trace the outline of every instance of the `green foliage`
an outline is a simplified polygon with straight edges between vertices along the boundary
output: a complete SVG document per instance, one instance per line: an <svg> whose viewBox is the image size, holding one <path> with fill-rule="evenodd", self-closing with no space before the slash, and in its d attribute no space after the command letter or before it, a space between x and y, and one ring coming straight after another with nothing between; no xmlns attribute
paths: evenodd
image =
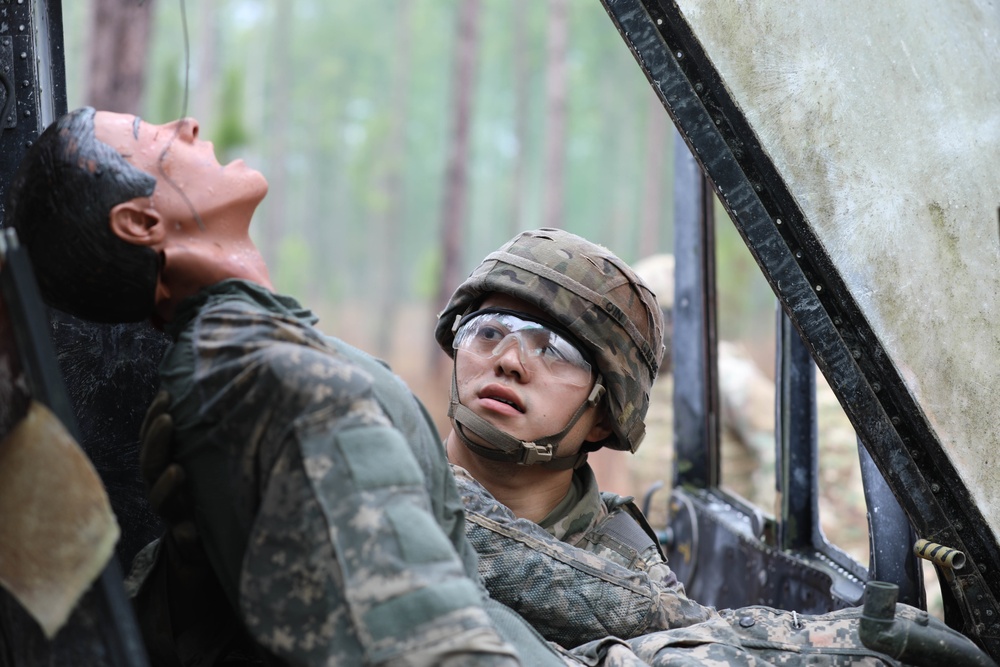
<svg viewBox="0 0 1000 667"><path fill-rule="evenodd" d="M228 68L225 75L220 100L220 108L217 125L212 136L217 152L220 156L225 155L231 155L236 149L241 148L250 142L251 134L246 126L242 101L244 96L243 83L245 74L242 68L234 65Z"/></svg>
<svg viewBox="0 0 1000 667"><path fill-rule="evenodd" d="M304 267L310 268L314 267L313 256L313 250L308 240L299 234L293 233L284 236L278 252L277 271L272 271L272 281L279 290L285 293L297 295L306 295L310 290L312 281L322 282L322 273L314 276L311 271L302 271Z"/></svg>
<svg viewBox="0 0 1000 667"><path fill-rule="evenodd" d="M440 275L441 255L441 249L435 246L431 246L420 256L415 266L413 286L414 294L422 300L430 300L435 296Z"/></svg>
<svg viewBox="0 0 1000 667"><path fill-rule="evenodd" d="M181 59L175 54L155 64L156 70L160 72L158 80L159 84L148 98L153 100L152 106L147 102L144 118L150 122L157 123L168 122L185 113L183 106L184 94Z"/></svg>

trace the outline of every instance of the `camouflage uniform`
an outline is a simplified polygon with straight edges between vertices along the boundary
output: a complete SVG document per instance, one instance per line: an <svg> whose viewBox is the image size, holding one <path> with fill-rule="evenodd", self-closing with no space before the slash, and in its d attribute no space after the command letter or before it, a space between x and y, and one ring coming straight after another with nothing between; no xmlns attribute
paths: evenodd
<svg viewBox="0 0 1000 667"><path fill-rule="evenodd" d="M229 280L207 289L182 305L168 331L175 340L161 367L162 386L171 393L177 459L186 472L196 505L196 520L209 560L230 604L255 642L286 664L361 665L468 664L518 664L512 643L531 664L562 664L562 660L520 619L487 598L476 576L476 555L464 537L463 512L438 438L415 398L395 376L373 359L315 331L312 315L290 300L243 281Z"/></svg>
<svg viewBox="0 0 1000 667"><path fill-rule="evenodd" d="M581 540L578 548L559 541L539 525L515 516L464 470L453 466L467 514L467 534L480 556L480 570L492 597L514 609L547 638L569 648L571 663L606 667L724 665L755 667L799 665L841 667L894 666L902 663L862 646L858 634L860 607L818 615L805 615L759 606L717 612L688 599L672 574L667 577L650 575L657 565L670 572L665 563L645 563L631 571L598 554L604 550L599 543ZM962 637L928 614L904 605L897 605L897 617L932 625L962 641ZM604 501L599 499L590 514L597 516ZM584 510L580 503L574 503L574 513ZM587 532L597 529L598 519Z"/></svg>
<svg viewBox="0 0 1000 667"><path fill-rule="evenodd" d="M480 571L493 598L513 609L549 640L569 648L608 635L628 638L663 629L687 626L715 617L715 611L689 600L665 564L650 569L643 560L632 570L597 554L603 551L602 545L583 541L584 549L571 546L557 539L538 524L515 516L462 468L453 466L466 512L466 532L479 557ZM599 496L595 507L602 505Z"/></svg>
<svg viewBox="0 0 1000 667"><path fill-rule="evenodd" d="M538 524L556 539L605 558L631 570L646 572L653 579L675 590L683 591L672 570L668 567L654 535L631 497L599 491L596 478L590 467L585 464L574 471L573 488L566 498Z"/></svg>
<svg viewBox="0 0 1000 667"><path fill-rule="evenodd" d="M605 667L636 667L646 665L661 667L764 667L795 666L826 667L894 667L905 664L866 648L858 640L857 627L861 614L861 608L852 608L821 615L805 616L764 607L749 607L736 610L724 610L714 619L687 628L650 634L630 640L608 638L574 648L573 654L590 665ZM927 614L899 604L896 616L921 623ZM942 630L945 626L935 619L928 620ZM962 641L962 636L952 631L956 641Z"/></svg>

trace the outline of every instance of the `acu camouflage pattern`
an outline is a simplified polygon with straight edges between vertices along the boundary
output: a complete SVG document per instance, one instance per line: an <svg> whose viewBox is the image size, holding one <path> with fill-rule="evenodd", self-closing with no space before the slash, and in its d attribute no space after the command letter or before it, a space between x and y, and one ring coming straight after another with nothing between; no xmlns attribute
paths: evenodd
<svg viewBox="0 0 1000 667"><path fill-rule="evenodd" d="M792 666L829 667L893 667L905 664L862 646L857 630L861 614L861 608L844 609L827 614L806 616L764 607L748 607L736 610L724 610L715 618L697 625L623 640L612 638L595 641L571 651L586 664L607 667L628 667L650 665L661 667L769 667ZM897 617L925 622L953 635L959 641L964 638L924 612L902 605L897 605Z"/></svg>
<svg viewBox="0 0 1000 667"><path fill-rule="evenodd" d="M574 471L574 484L579 486L580 492L574 503L568 507L558 507L540 525L555 538L572 546L588 551L632 570L648 573L653 579L665 585L682 591L673 572L667 565L657 545L638 522L641 513L635 506L631 497L599 491L595 475L589 465L585 464ZM622 523L632 527L627 536L611 528Z"/></svg>
<svg viewBox="0 0 1000 667"><path fill-rule="evenodd" d="M594 526L608 515L607 509L600 501L600 495L594 475L588 464L583 464L580 468L574 469L571 491L550 513L537 523L557 539L576 546Z"/></svg>
<svg viewBox="0 0 1000 667"><path fill-rule="evenodd" d="M485 594L477 580L475 555L465 540L461 506L438 438L413 397L399 380L373 359L314 330L312 317L295 303L242 281L225 281L187 302L170 327L176 342L167 353L161 371L163 388L172 394L177 459L186 472L196 507L196 519L208 557L226 594L252 638L286 665L415 665L464 664L519 665L511 645L500 638L484 608ZM545 647L554 664L560 659Z"/></svg>
<svg viewBox="0 0 1000 667"><path fill-rule="evenodd" d="M462 468L453 466L459 490L466 507L466 532L480 557L480 572L492 597L513 609L547 639L569 648L606 636L635 637L658 630L691 625L715 617L716 612L687 598L674 577L661 578L662 573L628 569L595 553L562 542L535 523L515 516Z"/></svg>
<svg viewBox="0 0 1000 667"><path fill-rule="evenodd" d="M516 517L461 467L452 466L467 512L467 534L480 556L480 571L492 596L517 611L547 639L562 646L568 664L606 667L647 666L797 666L860 667L893 666L903 664L864 646L857 633L862 608L851 608L820 615L805 615L759 606L717 611L688 599L673 574L656 576L653 568L630 570L598 555L600 548L584 540L579 548L560 541L536 524ZM897 604L897 617L931 625L961 641L963 637L923 611ZM669 573L669 566L661 562L658 566Z"/></svg>
<svg viewBox="0 0 1000 667"><path fill-rule="evenodd" d="M609 250L563 230L542 229L522 233L488 256L457 289L438 319L435 336L442 349L452 356L453 326L458 318L470 312L490 293L502 293L516 297L539 308L578 339L593 357L603 378L614 433L600 445L635 452L645 435L644 418L649 404L649 392L663 355L662 332L662 315L653 294L633 271Z"/></svg>

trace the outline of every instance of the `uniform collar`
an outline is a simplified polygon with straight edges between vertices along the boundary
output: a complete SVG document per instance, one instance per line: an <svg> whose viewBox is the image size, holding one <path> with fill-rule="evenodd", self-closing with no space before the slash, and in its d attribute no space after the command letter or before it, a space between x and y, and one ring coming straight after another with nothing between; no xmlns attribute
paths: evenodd
<svg viewBox="0 0 1000 667"><path fill-rule="evenodd" d="M163 327L167 334L176 339L180 333L197 315L205 307L215 302L235 299L259 306L269 312L295 319L309 326L316 324L318 318L309 310L301 306L294 298L272 292L258 284L246 280L233 278L225 280L200 290L197 294L183 300L179 305L174 318Z"/></svg>
<svg viewBox="0 0 1000 667"><path fill-rule="evenodd" d="M557 539L573 544L577 539L588 532L606 514L595 476L588 463L575 470L570 488L565 497L539 524Z"/></svg>

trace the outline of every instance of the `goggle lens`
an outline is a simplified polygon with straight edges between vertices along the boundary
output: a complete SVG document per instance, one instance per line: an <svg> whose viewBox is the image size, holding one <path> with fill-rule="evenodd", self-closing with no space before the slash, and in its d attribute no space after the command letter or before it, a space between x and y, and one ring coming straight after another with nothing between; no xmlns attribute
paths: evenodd
<svg viewBox="0 0 1000 667"><path fill-rule="evenodd" d="M481 311L466 316L459 324L453 343L453 349L467 352L484 359L500 356L516 343L519 347L521 363L528 366L540 363L548 373L563 382L577 386L589 386L592 380L592 367L578 347L550 326L509 312Z"/></svg>

